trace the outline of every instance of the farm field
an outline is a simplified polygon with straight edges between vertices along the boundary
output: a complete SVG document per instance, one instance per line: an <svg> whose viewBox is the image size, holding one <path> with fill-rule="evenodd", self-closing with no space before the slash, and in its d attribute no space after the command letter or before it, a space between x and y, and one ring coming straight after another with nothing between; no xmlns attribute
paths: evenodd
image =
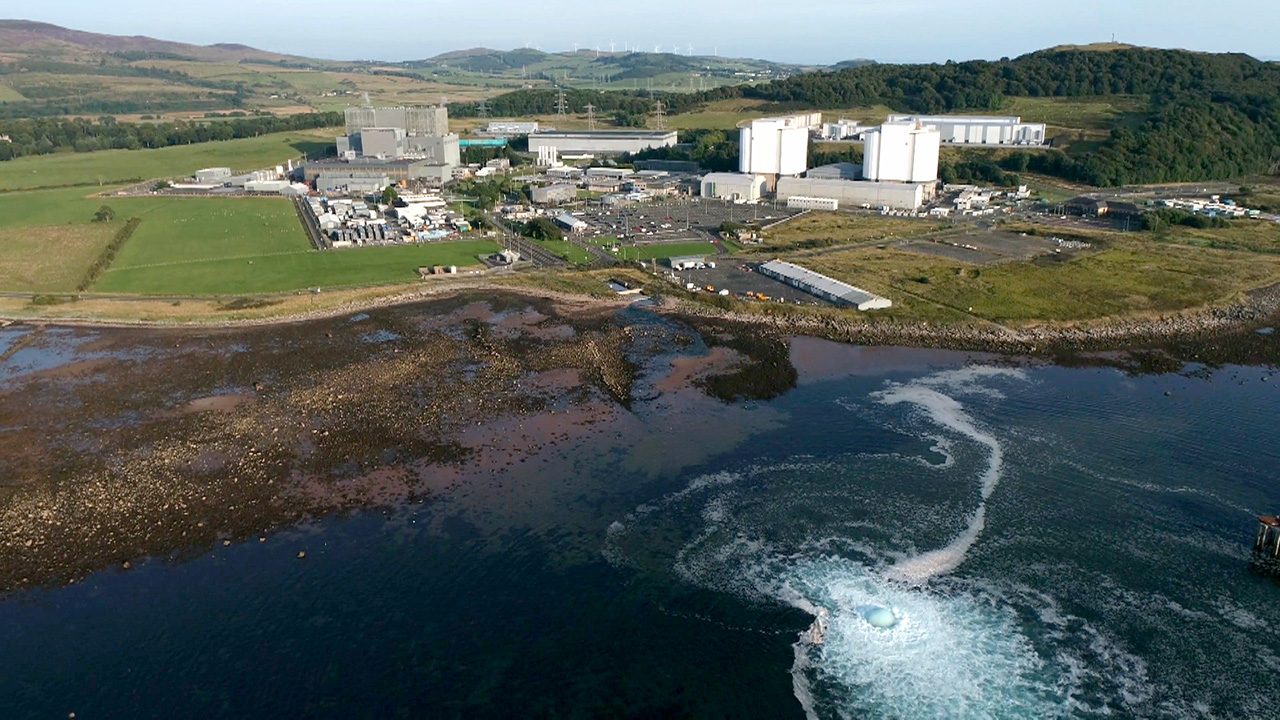
<svg viewBox="0 0 1280 720"><path fill-rule="evenodd" d="M298 220L292 203L282 198L125 198L109 201L120 219L137 216L144 220L115 260L108 273L135 268L181 264L203 261L309 251L310 244Z"/></svg>
<svg viewBox="0 0 1280 720"><path fill-rule="evenodd" d="M0 291L63 292L73 291L86 272L107 245L122 223L79 224L30 228L20 232L6 232L0 240Z"/></svg>
<svg viewBox="0 0 1280 720"><path fill-rule="evenodd" d="M186 176L200 168L214 166L229 166L235 171L249 171L279 164L307 153L315 153L328 147L337 131L320 129L273 134L260 137L145 150L109 150L87 153L66 153L18 158L0 164L0 191L73 186L116 185L132 181Z"/></svg>

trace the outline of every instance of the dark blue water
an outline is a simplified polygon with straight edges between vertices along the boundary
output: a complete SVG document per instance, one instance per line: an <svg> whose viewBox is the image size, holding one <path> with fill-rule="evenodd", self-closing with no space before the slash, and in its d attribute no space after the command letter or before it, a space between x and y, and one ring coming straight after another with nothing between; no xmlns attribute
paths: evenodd
<svg viewBox="0 0 1280 720"><path fill-rule="evenodd" d="M809 382L776 401L731 408L714 403L669 405L669 394L638 405L626 431L553 451L563 460L512 473L500 485L457 489L422 505L346 516L177 562L146 561L66 587L25 592L0 603L0 700L4 717L316 717L1268 717L1280 690L1280 585L1249 570L1255 514L1280 507L1277 379L1256 368L1225 368L1208 376L1129 377L1114 371L1044 367L1015 371L968 368L934 354L898 351L890 363L848 367L857 374ZM819 612L828 618L822 645L797 642ZM888 608L898 623L886 630L866 623L868 608Z"/></svg>

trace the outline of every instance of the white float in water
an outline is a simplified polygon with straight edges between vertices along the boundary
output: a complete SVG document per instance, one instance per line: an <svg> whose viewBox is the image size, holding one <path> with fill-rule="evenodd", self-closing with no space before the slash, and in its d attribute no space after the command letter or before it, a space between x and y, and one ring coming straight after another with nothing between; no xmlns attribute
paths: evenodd
<svg viewBox="0 0 1280 720"><path fill-rule="evenodd" d="M891 609L881 606L867 606L861 609L861 613L866 622L876 628L885 629L891 628L897 624L898 620L897 616Z"/></svg>

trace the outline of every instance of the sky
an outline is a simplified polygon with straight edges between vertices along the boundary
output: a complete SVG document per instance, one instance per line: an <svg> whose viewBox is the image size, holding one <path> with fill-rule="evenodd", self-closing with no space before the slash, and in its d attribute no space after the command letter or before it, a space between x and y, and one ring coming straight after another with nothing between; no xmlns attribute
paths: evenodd
<svg viewBox="0 0 1280 720"><path fill-rule="evenodd" d="M858 57L885 62L932 62L1013 56L1056 45L1116 41L1138 45L1218 52L1244 52L1263 59L1280 59L1280 3L1276 0L1075 0L1060 2L966 0L840 0L834 3L763 2L759 0L656 0L620 2L597 0L412 0L363 3L350 0L218 0L196 3L161 0L42 0L38 3L12 3L0 16L48 22L80 30L123 35L142 35L194 44L239 43L277 52L338 60L369 59L393 61L426 58L444 52L481 46L502 49L531 46L550 52L583 48L660 50L759 58L785 62L827 64Z"/></svg>

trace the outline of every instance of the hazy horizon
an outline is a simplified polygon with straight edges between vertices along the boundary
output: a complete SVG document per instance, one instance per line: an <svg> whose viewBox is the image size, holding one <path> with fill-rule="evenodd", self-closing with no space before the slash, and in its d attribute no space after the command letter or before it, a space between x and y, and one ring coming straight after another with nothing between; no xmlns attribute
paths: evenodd
<svg viewBox="0 0 1280 720"><path fill-rule="evenodd" d="M396 8L394 13L360 12L359 6L327 0L275 5L236 0L172 10L173 4L150 0L116 3L108 9L87 0L47 0L38 7L23 7L23 19L52 23L77 30L118 35L138 35L193 44L239 43L269 51L334 60L410 61L479 46L503 50L528 46L552 53L582 49L660 51L763 59L802 64L829 64L861 57L886 62L933 62L1010 57L1057 45L1114 41L1136 45L1214 52L1243 52L1265 60L1280 56L1273 30L1280 22L1280 4L1250 0L1224 0L1210 13L1186 0L1139 0L1121 5L1100 0L1082 0L1067 8L1035 14L1011 12L993 1L970 3L967 14L957 14L954 4L929 0L861 0L815 12L778 13L777 5L748 0L731 3L715 0L693 7L667 0L621 5L602 19L582 0L549 0L539 5L492 0L481 8L455 0L440 0ZM393 28L381 28L384 16Z"/></svg>

